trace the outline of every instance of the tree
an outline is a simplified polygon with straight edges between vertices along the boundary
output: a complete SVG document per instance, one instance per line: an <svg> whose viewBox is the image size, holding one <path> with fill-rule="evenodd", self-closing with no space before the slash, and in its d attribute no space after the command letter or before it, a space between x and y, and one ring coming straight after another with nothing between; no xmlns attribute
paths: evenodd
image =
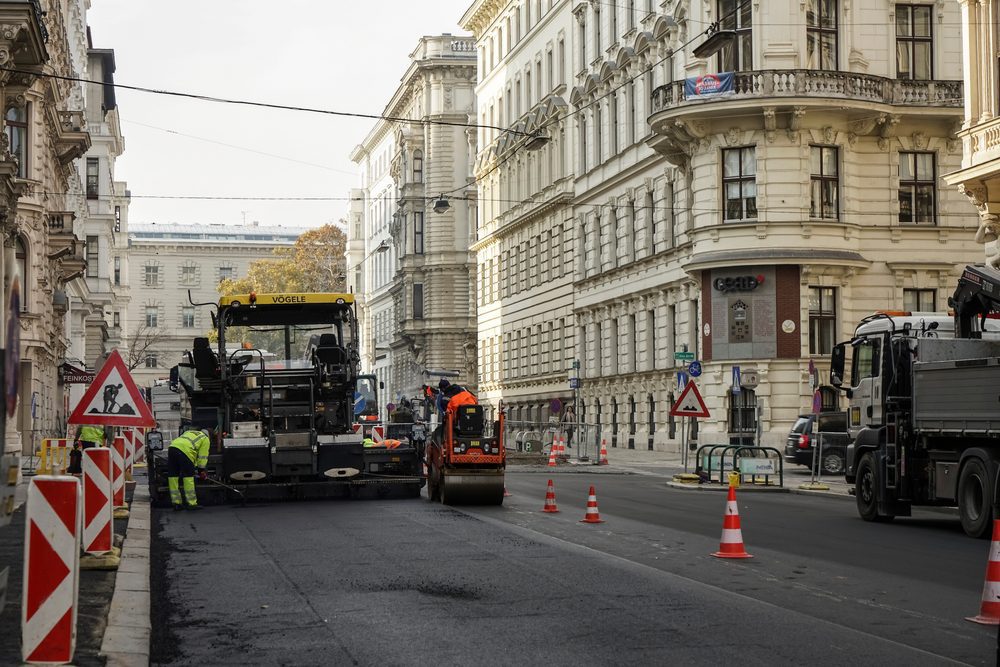
<svg viewBox="0 0 1000 667"><path fill-rule="evenodd" d="M278 248L274 250L274 258L258 260L250 264L247 277L223 281L219 287L220 295L244 294L254 291L261 293L304 292L341 292L345 290L346 256L346 234L334 224L329 224L302 234L292 248Z"/></svg>
<svg viewBox="0 0 1000 667"><path fill-rule="evenodd" d="M144 322L140 322L129 337L124 360L129 370L133 370L145 363L147 354L153 353L162 341L166 338L167 334L165 330L160 328L150 327Z"/></svg>

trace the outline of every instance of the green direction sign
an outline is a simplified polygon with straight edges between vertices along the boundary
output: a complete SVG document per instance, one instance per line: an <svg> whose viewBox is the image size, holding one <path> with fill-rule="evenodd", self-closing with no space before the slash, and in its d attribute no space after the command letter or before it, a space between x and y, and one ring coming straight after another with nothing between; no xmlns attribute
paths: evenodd
<svg viewBox="0 0 1000 667"><path fill-rule="evenodd" d="M695 360L695 353L693 352L680 351L674 353L674 359L681 361L691 361Z"/></svg>

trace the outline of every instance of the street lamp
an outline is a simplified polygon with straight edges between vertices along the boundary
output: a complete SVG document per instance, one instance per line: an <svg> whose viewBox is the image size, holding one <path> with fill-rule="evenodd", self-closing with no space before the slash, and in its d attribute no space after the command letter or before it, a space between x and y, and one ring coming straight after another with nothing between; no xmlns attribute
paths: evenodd
<svg viewBox="0 0 1000 667"><path fill-rule="evenodd" d="M442 214L446 212L450 209L450 204L448 200L443 193L441 194L434 204L433 209L434 213Z"/></svg>

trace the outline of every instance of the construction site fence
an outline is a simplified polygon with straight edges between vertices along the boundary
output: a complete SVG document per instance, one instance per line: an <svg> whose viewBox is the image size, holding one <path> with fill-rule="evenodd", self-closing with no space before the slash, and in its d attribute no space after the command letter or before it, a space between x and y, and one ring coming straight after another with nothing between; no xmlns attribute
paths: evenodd
<svg viewBox="0 0 1000 667"><path fill-rule="evenodd" d="M505 423L504 443L508 451L549 454L554 438L564 438L567 448L565 453L568 457L583 460L595 458L599 455L602 432L601 424L516 421L508 420Z"/></svg>

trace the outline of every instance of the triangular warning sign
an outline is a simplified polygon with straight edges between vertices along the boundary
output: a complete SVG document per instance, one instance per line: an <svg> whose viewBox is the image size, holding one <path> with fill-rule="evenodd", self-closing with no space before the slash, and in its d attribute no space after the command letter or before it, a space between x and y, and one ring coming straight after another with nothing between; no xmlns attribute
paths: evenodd
<svg viewBox="0 0 1000 667"><path fill-rule="evenodd" d="M149 407L143 398L118 351L114 349L95 377L68 420L69 424L87 424L121 426L153 427L156 423Z"/></svg>
<svg viewBox="0 0 1000 667"><path fill-rule="evenodd" d="M670 414L674 416L689 417L696 417L709 418L710 414L700 394L694 381L689 381L682 393L670 410Z"/></svg>

